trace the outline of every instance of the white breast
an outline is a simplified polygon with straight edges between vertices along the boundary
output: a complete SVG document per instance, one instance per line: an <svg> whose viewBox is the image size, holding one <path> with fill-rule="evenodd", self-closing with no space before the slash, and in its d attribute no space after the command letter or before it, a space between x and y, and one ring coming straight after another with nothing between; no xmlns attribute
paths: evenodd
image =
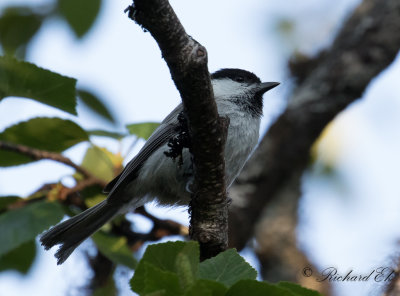
<svg viewBox="0 0 400 296"><path fill-rule="evenodd" d="M240 172L251 153L257 144L259 136L260 121L259 117L250 115L248 112L243 110L235 101L241 100L249 96L252 96L251 89L247 84L243 84L227 79L213 81L213 89L215 98L220 116L229 116L230 122L225 150L226 182L228 188Z"/></svg>
<svg viewBox="0 0 400 296"><path fill-rule="evenodd" d="M232 105L231 103L224 101L217 101L217 106L221 116L228 116L230 119L230 125L229 125L227 138L225 146L225 164L226 186L229 188L234 180L240 172L248 158L258 142L259 135L260 119L249 115L249 114L243 111L239 110L239 108L235 109L228 108L226 104ZM225 112L219 110L229 110Z"/></svg>

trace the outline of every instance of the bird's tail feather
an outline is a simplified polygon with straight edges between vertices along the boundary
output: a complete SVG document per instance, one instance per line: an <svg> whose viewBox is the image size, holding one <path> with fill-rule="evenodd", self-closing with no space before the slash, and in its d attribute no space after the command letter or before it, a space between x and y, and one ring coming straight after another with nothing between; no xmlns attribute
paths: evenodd
<svg viewBox="0 0 400 296"><path fill-rule="evenodd" d="M67 259L77 246L78 246L86 239L117 214L120 209L120 205L110 204L106 200L93 207L53 227L42 235L40 239L41 243L45 248L47 250L56 245L62 244L54 256L58 259L56 264L62 264Z"/></svg>

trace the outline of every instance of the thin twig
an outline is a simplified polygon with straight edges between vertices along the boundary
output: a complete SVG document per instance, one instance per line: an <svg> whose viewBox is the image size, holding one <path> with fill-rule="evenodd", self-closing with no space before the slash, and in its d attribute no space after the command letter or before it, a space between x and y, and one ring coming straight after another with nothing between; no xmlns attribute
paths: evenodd
<svg viewBox="0 0 400 296"><path fill-rule="evenodd" d="M0 141L0 149L16 152L27 156L34 160L38 160L47 159L59 162L69 166L73 168L78 172L82 174L85 178L90 179L96 179L92 174L82 167L78 165L73 162L68 158L64 156L59 153L51 152L34 148L19 144L15 144L3 141ZM96 180L96 182L105 186L105 181Z"/></svg>
<svg viewBox="0 0 400 296"><path fill-rule="evenodd" d="M66 188L62 195L62 198L74 193L80 192L81 191L88 187L95 185L99 185L100 187L104 187L106 184L106 182L96 177L92 176L88 178L80 181L73 187L69 188Z"/></svg>
<svg viewBox="0 0 400 296"><path fill-rule="evenodd" d="M153 226L150 232L146 233L139 233L132 231L131 222L125 219L125 218L118 222L113 224L112 233L116 235L121 235L127 238L127 243L132 247L133 251L137 251L144 243L148 242L157 241L164 237L174 235L180 235L184 237L188 235L188 227L174 221L166 219L159 219L147 212L143 206L135 210L135 214L136 213L146 217L153 222Z"/></svg>
<svg viewBox="0 0 400 296"><path fill-rule="evenodd" d="M153 228L152 232L156 234L161 232L158 230L165 230L167 231L169 235L179 235L186 236L189 234L188 231L188 227L181 224L175 221L168 219L160 219L151 214L146 210L144 206L143 206L136 209L135 213L139 214L149 219L153 222ZM163 236L155 235L155 237L161 238Z"/></svg>

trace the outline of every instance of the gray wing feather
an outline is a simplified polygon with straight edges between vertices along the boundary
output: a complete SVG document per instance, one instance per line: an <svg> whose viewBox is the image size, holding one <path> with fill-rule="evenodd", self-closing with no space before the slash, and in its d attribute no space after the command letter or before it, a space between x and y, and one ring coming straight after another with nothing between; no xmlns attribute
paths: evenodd
<svg viewBox="0 0 400 296"><path fill-rule="evenodd" d="M167 116L162 122L162 124L165 123L172 123L177 124L177 119L178 115L182 110L183 112L183 106L184 105L180 104L168 115Z"/></svg>
<svg viewBox="0 0 400 296"><path fill-rule="evenodd" d="M136 177L139 170L142 166L145 161L151 156L153 152L163 145L168 142L169 139L176 135L176 128L178 123L177 118L178 114L184 109L181 103L163 120L160 126L156 129L142 148L139 152L126 166L120 175L115 178L108 184L106 186L103 191L111 196L113 193L120 185L125 184L130 182Z"/></svg>

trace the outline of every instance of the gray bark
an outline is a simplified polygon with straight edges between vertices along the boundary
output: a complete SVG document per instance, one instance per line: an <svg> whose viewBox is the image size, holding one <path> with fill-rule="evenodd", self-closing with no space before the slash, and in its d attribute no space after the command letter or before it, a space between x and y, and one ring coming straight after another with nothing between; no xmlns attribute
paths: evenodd
<svg viewBox="0 0 400 296"><path fill-rule="evenodd" d="M223 154L228 124L226 120L219 118L213 95L209 72L207 66L207 52L205 48L186 33L175 13L167 0L135 0L129 11L130 17L146 30L148 30L157 42L164 58L170 70L172 78L181 95L185 112L188 122L191 139L191 151L193 155L195 176L192 200L189 211L191 215L190 228L190 235L192 239L199 241L201 259L209 258L216 255L227 248L227 216L226 188L224 174L225 166Z"/></svg>

